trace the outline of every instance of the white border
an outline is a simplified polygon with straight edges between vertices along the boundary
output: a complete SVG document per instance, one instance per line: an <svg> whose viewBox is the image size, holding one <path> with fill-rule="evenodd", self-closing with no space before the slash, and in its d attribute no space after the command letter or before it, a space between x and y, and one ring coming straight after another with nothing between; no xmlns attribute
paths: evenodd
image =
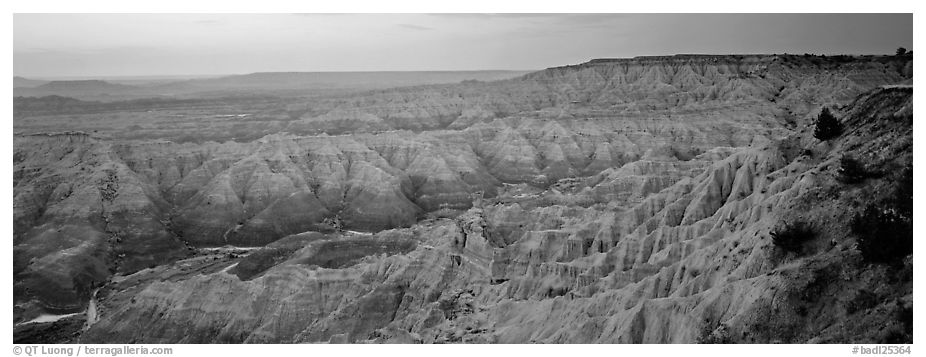
<svg viewBox="0 0 926 357"><path fill-rule="evenodd" d="M76 1L55 0L51 1L16 1L10 5L11 14L2 19L7 36L7 67L12 71L12 12L201 12L205 13L222 12L384 12L388 13L421 12L687 12L695 13L714 12L914 12L914 51L921 41L920 30L923 17L915 1L866 1L812 2L804 0L764 1L627 1L561 1L557 2L478 0L447 2L416 0L346 0L319 2L289 0L229 1L154 0L145 2L84 0ZM592 354L596 356L702 355L773 356L853 356L850 345L598 345L551 345L547 346L525 345L456 345L452 347L430 346L414 347L406 345L313 345L309 346L291 345L170 345L178 356L198 356L218 353L227 356L323 355L332 353L389 356L393 355L462 356L470 357L474 354L565 356L580 354ZM8 121L3 127L3 149L7 161L12 155L12 74L6 77L4 108ZM1 208L6 217L12 217L12 163L8 160L2 178L2 197L6 204ZM915 178L915 221L919 222L924 208L919 192L922 180ZM915 226L915 257L922 257L923 244L923 228ZM924 167L921 152L920 134L915 134L914 159L916 168ZM12 320L12 294L8 292L4 297L6 322ZM12 324L8 322L3 328L7 331L4 336L9 342L6 348L12 348ZM12 247L11 239L3 247L8 258L7 269L11 269ZM5 237L12 237L12 225L9 218L2 221ZM2 286L12 287L12 275L9 270L2 277ZM923 326L914 323L915 341L921 341ZM922 277L921 264L915 264L915 275ZM922 133L922 126L915 120L914 133ZM916 57L915 67L920 68L922 58ZM917 87L922 80L920 76L913 79ZM913 353L924 353L914 344ZM921 284L914 281L915 289L921 291ZM914 100L918 108L921 101ZM161 345L144 345L152 348Z"/></svg>
<svg viewBox="0 0 926 357"><path fill-rule="evenodd" d="M143 2L111 0L84 0L78 1L56 0L32 1L16 0L12 5L12 12L199 12L204 13L227 12L259 12L263 13L284 12L336 12L403 13L447 12L548 13L615 12L692 13L777 12L811 13L848 12L898 12L907 13L914 12L914 1L881 0L877 1L850 0L835 2L796 0L754 1L730 0L694 1L673 0L653 1L600 1L590 0L544 1L514 0L505 1L491 0L441 1L419 0L392 0L388 1L366 0L315 1L281 0L244 1L240 0L221 1L217 0L198 1L184 0L156 0Z"/></svg>

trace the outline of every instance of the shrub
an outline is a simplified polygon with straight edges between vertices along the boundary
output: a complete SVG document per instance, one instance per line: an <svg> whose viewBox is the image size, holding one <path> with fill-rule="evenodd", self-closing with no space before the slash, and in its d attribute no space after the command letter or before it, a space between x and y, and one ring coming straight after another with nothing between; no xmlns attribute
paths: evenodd
<svg viewBox="0 0 926 357"><path fill-rule="evenodd" d="M894 208L883 209L872 205L867 207L864 212L855 216L851 223L852 232L857 236L858 246L865 261L875 263L900 264L905 257L913 252L913 227L911 218L903 216L900 211Z"/></svg>
<svg viewBox="0 0 926 357"><path fill-rule="evenodd" d="M868 173L860 162L853 157L849 156L845 156L840 159L839 166L837 169L837 180L847 184L852 184L860 182L868 177Z"/></svg>
<svg viewBox="0 0 926 357"><path fill-rule="evenodd" d="M800 254L803 253L804 244L814 238L815 233L811 225L805 222L798 221L781 226L770 233L775 246L786 252L791 252Z"/></svg>
<svg viewBox="0 0 926 357"><path fill-rule="evenodd" d="M697 344L730 344L734 342L726 325L720 325L716 328L712 328L712 325L706 323L696 340Z"/></svg>
<svg viewBox="0 0 926 357"><path fill-rule="evenodd" d="M842 131L842 124L835 118L827 107L824 107L816 119L814 133L813 132L814 137L822 141L830 140L840 135Z"/></svg>
<svg viewBox="0 0 926 357"><path fill-rule="evenodd" d="M900 216L908 220L912 220L913 198L913 173L912 166L907 166L902 171L901 176L898 180L889 204L895 209Z"/></svg>
<svg viewBox="0 0 926 357"><path fill-rule="evenodd" d="M847 303L845 307L847 313L851 314L860 311L867 310L877 305L879 301L878 295L867 290L863 289L858 291L857 290L855 297Z"/></svg>
<svg viewBox="0 0 926 357"><path fill-rule="evenodd" d="M907 51L904 47L900 47L895 51L895 55L898 56L902 56L906 54L907 52Z"/></svg>
<svg viewBox="0 0 926 357"><path fill-rule="evenodd" d="M906 166L896 180L891 197L882 205L870 205L861 213L856 215L851 222L851 230L857 236L858 248L866 261L874 263L901 264L904 257L913 252L913 217L912 213L913 199L913 173L912 166Z"/></svg>
<svg viewBox="0 0 926 357"><path fill-rule="evenodd" d="M897 311L897 320L902 323L907 334L912 335L913 319L913 309L912 305L910 306L904 306L900 307L899 311Z"/></svg>

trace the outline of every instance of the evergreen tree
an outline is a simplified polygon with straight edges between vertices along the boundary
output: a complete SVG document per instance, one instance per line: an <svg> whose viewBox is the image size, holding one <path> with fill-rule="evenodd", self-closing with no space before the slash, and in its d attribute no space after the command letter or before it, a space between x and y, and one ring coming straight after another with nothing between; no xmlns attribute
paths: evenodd
<svg viewBox="0 0 926 357"><path fill-rule="evenodd" d="M822 141L825 141L836 137L841 134L842 128L841 124L831 113L828 108L824 107L820 114L819 114L815 123L814 137Z"/></svg>

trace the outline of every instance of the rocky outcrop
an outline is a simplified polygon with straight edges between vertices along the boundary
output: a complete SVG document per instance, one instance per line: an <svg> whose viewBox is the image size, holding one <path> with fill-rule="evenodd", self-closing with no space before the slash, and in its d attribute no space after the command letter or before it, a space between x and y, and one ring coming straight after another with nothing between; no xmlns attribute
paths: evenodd
<svg viewBox="0 0 926 357"><path fill-rule="evenodd" d="M183 256L186 250L160 219L167 206L155 189L139 178L125 165L111 159L109 146L80 132L16 137L17 152L14 158L14 181L16 194L14 200L14 289L17 302L34 303L46 310L71 312L84 308L91 289L105 280L113 272L131 272Z"/></svg>

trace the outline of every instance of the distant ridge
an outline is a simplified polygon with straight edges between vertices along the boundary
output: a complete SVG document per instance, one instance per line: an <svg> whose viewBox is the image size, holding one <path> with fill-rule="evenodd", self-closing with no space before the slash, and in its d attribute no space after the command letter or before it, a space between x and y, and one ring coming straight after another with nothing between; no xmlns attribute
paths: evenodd
<svg viewBox="0 0 926 357"><path fill-rule="evenodd" d="M194 98L200 96L212 97L250 95L302 95L310 93L321 93L374 90L425 85L460 83L464 81L490 81L514 78L532 71L498 70L479 70L475 71L391 71L369 72L258 72L246 74L152 82L138 81L115 82L110 80L91 79L40 81L31 80L21 77L15 77L14 96L29 97L42 97L54 95L85 100L110 102L146 98Z"/></svg>
<svg viewBox="0 0 926 357"><path fill-rule="evenodd" d="M48 83L48 81L31 79L23 77L17 76L13 76L13 84L14 88L20 87L24 88L28 88L35 87Z"/></svg>
<svg viewBox="0 0 926 357"><path fill-rule="evenodd" d="M103 92L113 90L130 90L135 89L138 87L127 85L110 83L102 80L71 80L67 81L53 81L34 87L38 90L55 91L92 91Z"/></svg>
<svg viewBox="0 0 926 357"><path fill-rule="evenodd" d="M67 81L52 81L33 87L14 87L14 96L31 97L60 96L67 97L71 97L83 100L104 100L108 98L119 100L120 99L133 99L144 96L150 96L143 88L128 85L111 83L106 81L98 80L72 80Z"/></svg>
<svg viewBox="0 0 926 357"><path fill-rule="evenodd" d="M226 76L215 78L186 80L169 83L153 87L157 92L182 93L190 93L212 91L218 92L225 91L257 90L274 91L315 90L337 89L342 90L373 90L409 86L457 83L466 80L488 81L513 78L531 72L526 71L488 70L486 71L407 71L335 72L258 72L247 74Z"/></svg>

